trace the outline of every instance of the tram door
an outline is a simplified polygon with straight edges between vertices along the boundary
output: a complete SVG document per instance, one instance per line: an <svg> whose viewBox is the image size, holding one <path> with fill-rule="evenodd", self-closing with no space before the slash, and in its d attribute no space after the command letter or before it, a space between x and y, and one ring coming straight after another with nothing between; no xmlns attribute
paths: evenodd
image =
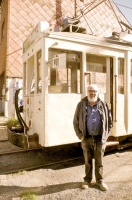
<svg viewBox="0 0 132 200"><path fill-rule="evenodd" d="M110 57L100 56L89 54L87 54L86 57L86 70L84 74L85 78L85 90L87 93L87 86L90 84L94 84L98 85L99 89L99 96L102 100L106 101L111 108L111 111L113 111L113 59ZM113 115L113 112L112 113Z"/></svg>

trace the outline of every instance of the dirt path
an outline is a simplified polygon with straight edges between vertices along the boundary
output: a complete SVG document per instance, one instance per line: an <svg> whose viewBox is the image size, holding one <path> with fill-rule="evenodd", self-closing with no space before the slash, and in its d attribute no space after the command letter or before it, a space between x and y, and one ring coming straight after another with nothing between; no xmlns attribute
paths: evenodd
<svg viewBox="0 0 132 200"><path fill-rule="evenodd" d="M18 173L14 174L2 175L0 177L0 200L19 200L20 195L26 192L32 192L37 194L35 200L95 200L116 200L114 199L123 200L132 200L132 147L124 151L114 152L110 154L106 154L104 158L104 173L105 181L110 189L105 192L101 191L96 185L90 188L85 190L81 189L81 182L83 181L84 173L84 165L81 159L80 163L68 164L62 166L58 165L54 166L54 168L41 169L33 171L23 172Z"/></svg>

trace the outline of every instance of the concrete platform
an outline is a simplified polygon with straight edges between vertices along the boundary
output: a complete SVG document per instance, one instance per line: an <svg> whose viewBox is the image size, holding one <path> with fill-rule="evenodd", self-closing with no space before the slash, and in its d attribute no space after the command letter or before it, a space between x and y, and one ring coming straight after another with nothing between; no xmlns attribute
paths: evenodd
<svg viewBox="0 0 132 200"><path fill-rule="evenodd" d="M8 139L7 130L6 121L7 123L8 118L4 117L5 116L0 116L0 141L7 140Z"/></svg>

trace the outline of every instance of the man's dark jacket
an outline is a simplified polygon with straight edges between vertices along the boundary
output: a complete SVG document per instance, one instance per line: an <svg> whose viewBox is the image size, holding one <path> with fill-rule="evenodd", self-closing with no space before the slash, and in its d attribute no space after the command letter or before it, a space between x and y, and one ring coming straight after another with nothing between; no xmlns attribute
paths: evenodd
<svg viewBox="0 0 132 200"><path fill-rule="evenodd" d="M88 101L87 97L83 98L78 104L74 115L74 118L73 123L75 132L79 139L81 139L83 135L85 138L86 136L86 122L88 115L87 110L88 105ZM110 130L112 127L112 119L110 110L106 102L104 102L99 99L98 98L97 107L98 111L99 111L102 122L102 127L101 131L102 139L102 143L104 143L106 142L109 135Z"/></svg>

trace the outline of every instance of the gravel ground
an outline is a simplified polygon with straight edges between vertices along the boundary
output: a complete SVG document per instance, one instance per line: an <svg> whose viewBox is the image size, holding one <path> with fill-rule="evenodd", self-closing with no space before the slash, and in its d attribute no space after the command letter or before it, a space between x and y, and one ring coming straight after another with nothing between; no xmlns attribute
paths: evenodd
<svg viewBox="0 0 132 200"><path fill-rule="evenodd" d="M104 159L104 171L105 183L108 185L109 189L108 191L101 191L95 183L92 188L85 189L81 189L81 184L83 180L84 174L84 169L83 158L79 161L74 161L74 163L62 164L55 165L51 168L45 168L37 170L31 171L25 171L13 174L4 175L0 175L0 200L18 200L22 199L27 200L87 200L116 200L114 199L123 200L132 200L132 148L131 148L117 152L113 152L109 154L105 154ZM34 198L29 198L29 194L34 194L37 196ZM25 198L19 198L24 194L28 196Z"/></svg>

